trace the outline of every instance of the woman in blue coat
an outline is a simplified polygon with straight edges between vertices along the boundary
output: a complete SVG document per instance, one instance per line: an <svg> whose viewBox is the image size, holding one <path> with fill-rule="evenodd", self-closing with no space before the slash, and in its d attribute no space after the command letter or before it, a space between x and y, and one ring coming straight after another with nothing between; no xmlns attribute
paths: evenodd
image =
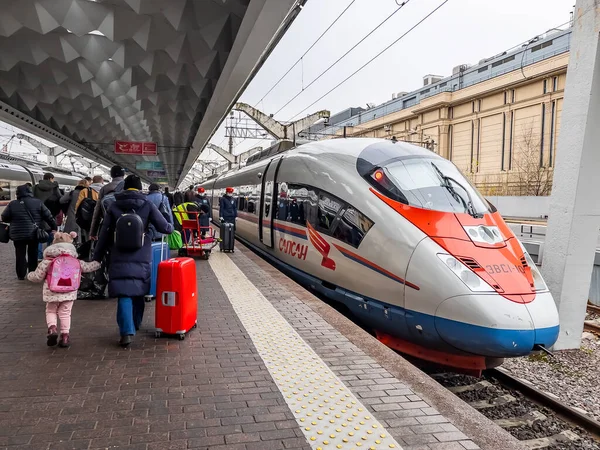
<svg viewBox="0 0 600 450"><path fill-rule="evenodd" d="M123 191L115 195L115 201L108 210L98 237L98 243L94 252L94 260L101 261L108 250L109 252L109 297L118 297L117 318L121 337L120 344L124 347L129 346L136 331L140 327L143 317L145 301L144 296L150 291L151 266L152 252L150 239L144 239L142 247L136 250L126 250L118 248L114 243L114 238L117 221L123 214L135 214L139 216L147 234L150 223L159 233L170 234L173 230L173 225L169 224L153 203L141 192L142 186L141 179L133 174L125 178ZM134 241L138 236L131 236Z"/></svg>

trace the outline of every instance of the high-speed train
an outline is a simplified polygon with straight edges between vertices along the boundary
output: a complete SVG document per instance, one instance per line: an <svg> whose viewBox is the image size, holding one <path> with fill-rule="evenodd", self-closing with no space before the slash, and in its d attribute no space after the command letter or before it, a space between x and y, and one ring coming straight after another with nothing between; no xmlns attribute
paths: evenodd
<svg viewBox="0 0 600 450"><path fill-rule="evenodd" d="M426 149L406 143L380 139L352 138L309 143L229 172L202 184L212 198L213 217L217 218L219 200L228 186L234 187L239 210L235 235L303 284L345 304L360 321L376 333L379 340L398 351L434 363L475 372L501 364L504 358L521 356L553 345L559 333L558 313L552 296L532 259L492 205L486 201L451 162Z"/></svg>
<svg viewBox="0 0 600 450"><path fill-rule="evenodd" d="M57 182L61 190L69 190L76 186L83 176L71 173L66 173L59 169L46 168L41 166L36 166L32 164L20 164L16 162L0 161L0 214L11 200L16 199L16 188L26 183L36 184L43 179L43 174L49 171L53 173Z"/></svg>

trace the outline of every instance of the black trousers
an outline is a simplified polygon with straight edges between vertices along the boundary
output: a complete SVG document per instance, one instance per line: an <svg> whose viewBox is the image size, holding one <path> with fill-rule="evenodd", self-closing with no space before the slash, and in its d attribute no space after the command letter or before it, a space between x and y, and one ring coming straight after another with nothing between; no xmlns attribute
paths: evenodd
<svg viewBox="0 0 600 450"><path fill-rule="evenodd" d="M28 271L32 272L36 270L38 263L38 242L34 240L28 241L14 241L16 260L16 271L18 278L25 278Z"/></svg>

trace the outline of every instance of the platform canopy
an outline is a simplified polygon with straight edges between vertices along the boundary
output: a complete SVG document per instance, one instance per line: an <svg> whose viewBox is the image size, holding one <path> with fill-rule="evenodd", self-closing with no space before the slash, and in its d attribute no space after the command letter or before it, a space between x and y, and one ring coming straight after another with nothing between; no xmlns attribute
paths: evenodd
<svg viewBox="0 0 600 450"><path fill-rule="evenodd" d="M0 119L105 164L119 163L150 181L157 176L173 186L180 182L243 89L295 18L305 0L0 0ZM115 154L114 141L156 142L159 156L126 155ZM167 177L135 167L143 160L161 162Z"/></svg>

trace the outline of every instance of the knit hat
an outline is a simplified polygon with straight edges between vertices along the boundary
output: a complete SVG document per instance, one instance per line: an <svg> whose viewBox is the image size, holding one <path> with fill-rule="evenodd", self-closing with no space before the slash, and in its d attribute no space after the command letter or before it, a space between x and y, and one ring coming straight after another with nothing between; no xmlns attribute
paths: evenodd
<svg viewBox="0 0 600 450"><path fill-rule="evenodd" d="M110 171L111 178L124 177L125 173L125 171L122 166L116 165L112 167Z"/></svg>
<svg viewBox="0 0 600 450"><path fill-rule="evenodd" d="M142 190L142 182L140 178L136 175L131 175L127 176L124 181L124 190L134 189L137 190Z"/></svg>

